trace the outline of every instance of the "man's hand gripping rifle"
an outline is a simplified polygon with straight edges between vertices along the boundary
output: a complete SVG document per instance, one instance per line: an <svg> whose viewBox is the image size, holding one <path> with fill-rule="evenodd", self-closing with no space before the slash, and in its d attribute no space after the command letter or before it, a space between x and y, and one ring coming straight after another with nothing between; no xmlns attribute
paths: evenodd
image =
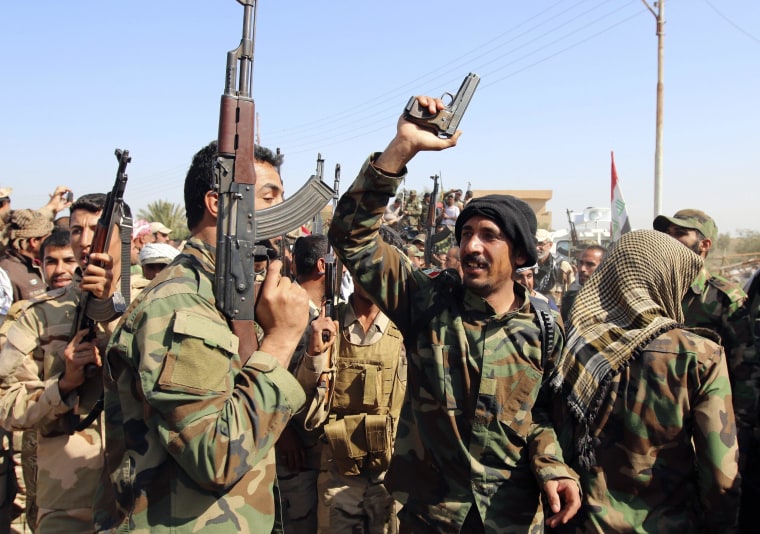
<svg viewBox="0 0 760 534"><path fill-rule="evenodd" d="M132 220L125 212L124 195L127 179L126 168L131 159L128 150L115 149L115 154L118 161L118 169L112 190L107 194L104 207L98 220L90 248L90 253L108 253L114 227L118 227L121 243L121 292L117 292L112 286L109 290L109 294L103 297L113 299L114 312L123 313L129 300L130 274L130 265L128 258L131 240ZM78 409L79 413L90 412L80 423L76 415L73 426L74 430L86 429L102 410L102 384L94 387L80 388L80 397ZM93 341L96 336L96 323L87 315L87 308L91 295L90 291L83 291L72 326L70 339L74 339L79 331L88 330L82 341ZM100 367L93 363L85 365L84 372L86 380L101 378ZM92 261L93 265L104 267L100 262Z"/></svg>

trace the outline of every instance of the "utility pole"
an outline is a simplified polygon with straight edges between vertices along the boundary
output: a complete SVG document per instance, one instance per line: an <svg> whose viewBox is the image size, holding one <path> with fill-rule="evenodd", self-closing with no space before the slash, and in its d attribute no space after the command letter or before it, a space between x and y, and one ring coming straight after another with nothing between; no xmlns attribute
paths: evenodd
<svg viewBox="0 0 760 534"><path fill-rule="evenodd" d="M654 218L662 213L662 180L663 146L663 112L664 44L664 6L665 0L661 0L653 2L653 7L649 5L646 0L641 0L647 8L656 18L656 33L658 41L657 48L658 52L656 102L656 137L655 160L654 201Z"/></svg>

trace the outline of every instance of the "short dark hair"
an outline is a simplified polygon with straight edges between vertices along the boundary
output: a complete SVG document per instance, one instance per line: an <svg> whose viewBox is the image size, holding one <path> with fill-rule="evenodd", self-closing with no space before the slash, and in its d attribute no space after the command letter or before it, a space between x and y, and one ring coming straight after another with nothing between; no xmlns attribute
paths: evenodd
<svg viewBox="0 0 760 534"><path fill-rule="evenodd" d="M325 235L317 234L304 236L297 238L293 248L293 258L296 268L297 273L302 276L312 272L316 266L319 259L326 257L328 250L328 240Z"/></svg>
<svg viewBox="0 0 760 534"><path fill-rule="evenodd" d="M80 196L70 207L69 210L70 215L77 210L84 210L90 213L96 213L104 209L107 197L107 195L103 193L93 193ZM128 204L124 201L123 206L124 215L127 217L132 217L131 210Z"/></svg>
<svg viewBox="0 0 760 534"><path fill-rule="evenodd" d="M90 213L96 213L100 211L105 207L106 195L102 193L93 193L80 196L70 207L69 210L70 214L77 210L84 210Z"/></svg>
<svg viewBox="0 0 760 534"><path fill-rule="evenodd" d="M39 257L44 260L45 252L49 247L56 248L63 248L71 246L71 235L69 230L59 227L55 227L52 232L42 243L40 249Z"/></svg>
<svg viewBox="0 0 760 534"><path fill-rule="evenodd" d="M217 153L217 141L213 140L195 154L187 173L184 186L184 198L188 229L193 230L201 221L205 208L205 194L216 187L215 180L215 168ZM254 161L269 163L278 170L284 159L282 154L276 154L266 147L255 145L254 150Z"/></svg>

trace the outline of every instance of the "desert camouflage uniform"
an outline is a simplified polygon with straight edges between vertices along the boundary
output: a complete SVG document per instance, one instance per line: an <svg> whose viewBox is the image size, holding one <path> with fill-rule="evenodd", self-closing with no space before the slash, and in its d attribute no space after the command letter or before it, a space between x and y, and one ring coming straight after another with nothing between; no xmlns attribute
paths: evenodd
<svg viewBox="0 0 760 534"><path fill-rule="evenodd" d="M114 487L119 514L102 522L99 527L142 532L270 532L274 523L275 442L293 413L305 402L304 394L294 377L266 352L255 352L243 366L237 352L239 343L222 314L216 309L213 289L215 252L212 247L193 237L173 263L166 267L130 306L110 340L106 361L107 466Z"/></svg>
<svg viewBox="0 0 760 534"><path fill-rule="evenodd" d="M317 429L327 443L323 448L321 471L318 482L320 499L319 533L358 532L380 533L397 531L393 499L383 485L406 386L407 372L406 356L400 332L382 312L378 313L366 333L351 305L347 303L339 305L338 314L340 326L331 357L327 353L303 358L295 372L309 399L304 414L304 427ZM318 380L328 371L333 393L327 401L325 387ZM374 432L376 442L368 446L369 436ZM376 423L373 428L368 421L368 416ZM380 425L387 432L377 432ZM376 371L372 379L369 371Z"/></svg>
<svg viewBox="0 0 760 534"><path fill-rule="evenodd" d="M738 430L740 454L740 471L742 479L744 513L753 514L754 502L748 502L747 497L751 495L755 498L760 497L760 363L756 352L754 334L750 319L749 309L746 304L747 296L739 286L721 276L711 275L704 267L691 286L683 301L684 319L685 326L706 328L719 335L725 351L733 393L733 403Z"/></svg>
<svg viewBox="0 0 760 534"><path fill-rule="evenodd" d="M332 245L354 277L377 301L383 311L393 320L404 336L408 360L408 401L402 409L393 460L385 480L386 487L405 505L399 515L402 529L424 532L516 532L541 531L544 523L539 490L545 481L563 476L578 481L578 476L565 464L549 414L548 388L543 387L544 363L551 368L565 343L561 331L556 329L554 348L547 363L542 361L541 334L524 288L515 283L515 293L526 303L518 310L497 316L487 302L460 286L451 293L421 271L413 271L394 247L384 244L376 234L384 208L402 178L382 175L368 162L338 205L329 234Z"/></svg>
<svg viewBox="0 0 760 534"><path fill-rule="evenodd" d="M93 379L77 390L62 398L58 388L58 380L65 370L63 352L68 342L80 295L78 288L69 287L51 291L32 301L19 317L13 321L7 331L7 339L0 354L0 385L4 391L0 401L0 421L7 430L37 430L36 502L38 509L37 528L44 532L85 532L93 530L92 507L103 465L102 425L99 417L84 430L73 431L79 419L78 414L85 415L98 399L102 390L100 381ZM105 333L101 331L99 337L105 345Z"/></svg>
<svg viewBox="0 0 760 534"><path fill-rule="evenodd" d="M738 451L735 425L725 423L732 418L731 390L723 350L716 343L688 331L676 329L664 333L654 340L613 379L611 390L615 400L611 413L596 442L596 465L589 470L579 470L583 482L584 504L574 522L573 532L696 532L719 533L733 532L738 510L739 492L736 462Z"/></svg>

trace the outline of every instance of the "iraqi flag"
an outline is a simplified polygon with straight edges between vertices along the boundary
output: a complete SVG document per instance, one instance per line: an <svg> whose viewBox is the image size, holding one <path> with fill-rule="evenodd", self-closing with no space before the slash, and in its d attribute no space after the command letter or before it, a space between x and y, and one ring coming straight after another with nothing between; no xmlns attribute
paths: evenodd
<svg viewBox="0 0 760 534"><path fill-rule="evenodd" d="M611 207L612 217L611 230L612 242L616 241L625 233L630 231L631 229L627 214L626 205L621 191L614 160L614 153L611 151Z"/></svg>

